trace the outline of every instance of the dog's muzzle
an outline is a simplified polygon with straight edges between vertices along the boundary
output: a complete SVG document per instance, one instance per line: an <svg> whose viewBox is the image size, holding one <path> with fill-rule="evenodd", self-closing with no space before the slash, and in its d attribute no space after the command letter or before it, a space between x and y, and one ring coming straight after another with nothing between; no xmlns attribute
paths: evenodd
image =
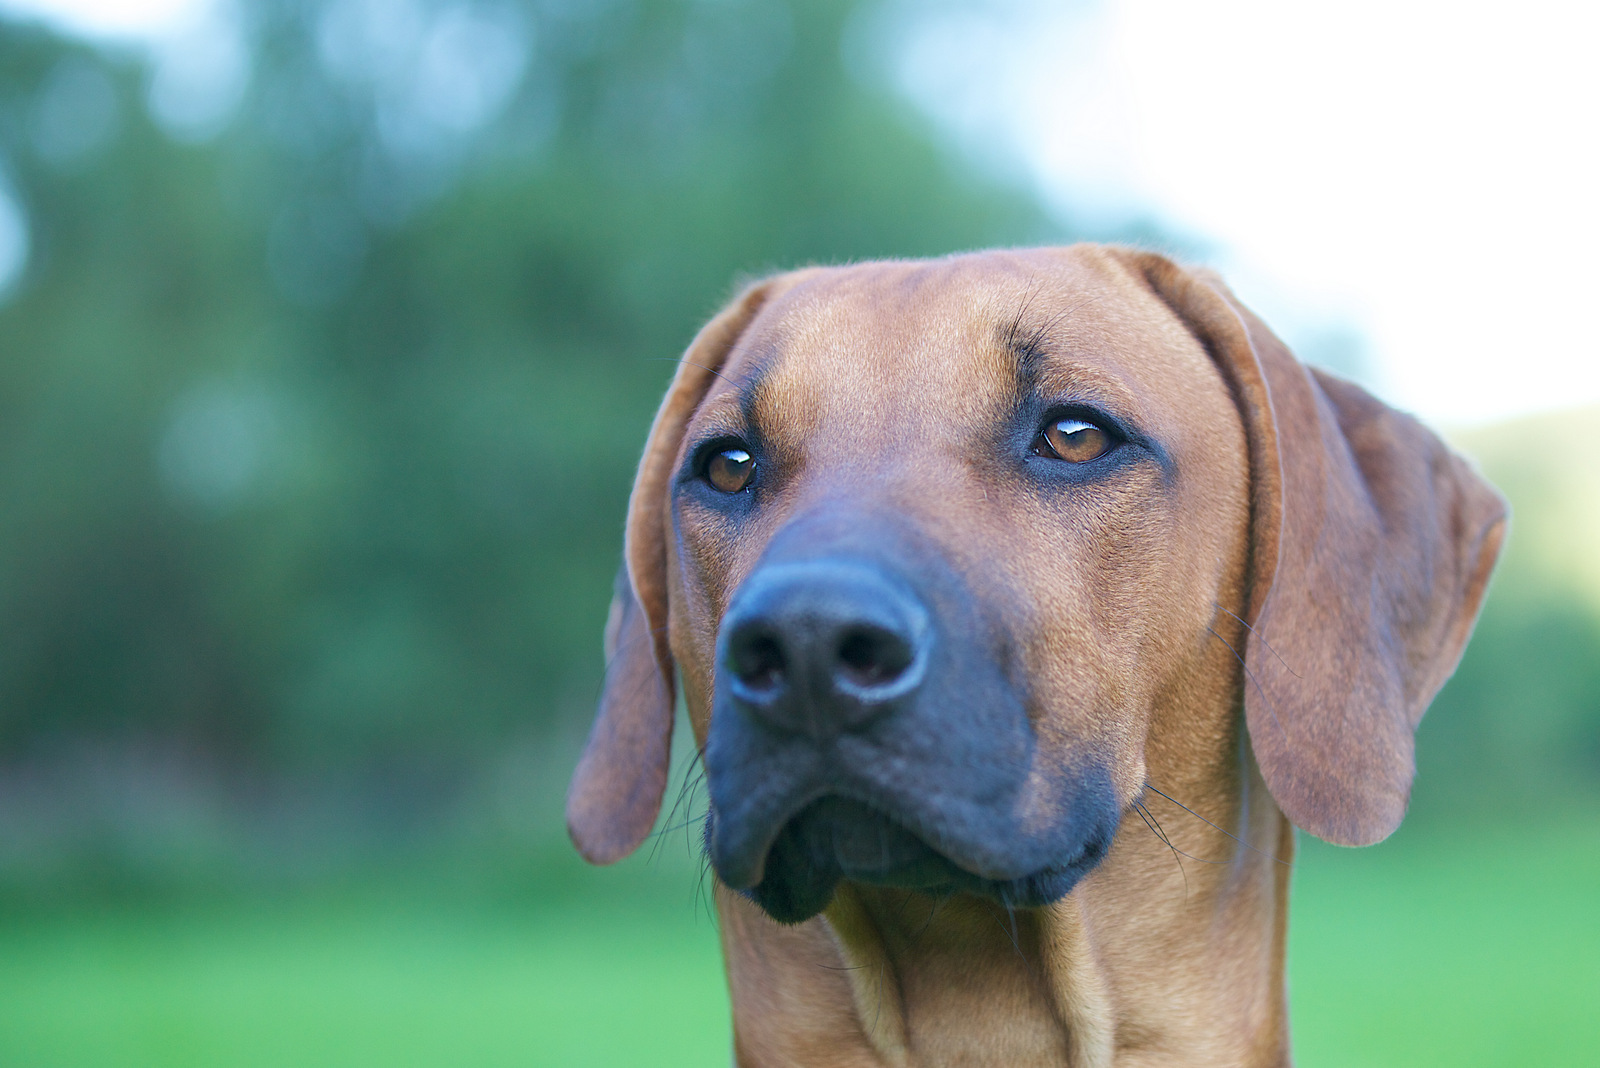
<svg viewBox="0 0 1600 1068"><path fill-rule="evenodd" d="M956 584L920 575L917 585L871 558L846 556L774 561L759 566L734 595L718 636L715 702L705 756L711 800L707 837L712 863L725 883L744 892L779 921L798 922L825 908L841 878L936 893L973 892L1017 906L1037 906L1059 898L1102 857L1116 826L1116 812L1105 777L1090 771L1072 779L1061 818L1023 831L1020 816L1035 742L1024 701L981 626L962 615ZM946 637L951 631L966 636L960 645Z"/></svg>

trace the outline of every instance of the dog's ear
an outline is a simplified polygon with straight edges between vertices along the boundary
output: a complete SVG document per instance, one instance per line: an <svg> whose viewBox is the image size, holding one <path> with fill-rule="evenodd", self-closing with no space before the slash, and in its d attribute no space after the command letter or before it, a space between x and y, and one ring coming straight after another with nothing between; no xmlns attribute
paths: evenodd
<svg viewBox="0 0 1600 1068"><path fill-rule="evenodd" d="M790 273L751 285L703 327L685 352L652 426L633 487L626 524L623 563L616 580L605 639L606 675L596 719L569 788L566 809L569 832L580 853L593 864L610 864L632 853L650 832L659 812L668 776L675 700L674 664L668 638L667 562L670 483L686 427L740 336L767 300L799 277Z"/></svg>
<svg viewBox="0 0 1600 1068"><path fill-rule="evenodd" d="M1295 824L1320 838L1343 845L1368 845L1389 836L1404 816L1414 772L1414 730L1434 695L1454 670L1477 616L1504 534L1508 509L1499 494L1419 422L1384 405L1353 384L1299 364L1286 347L1214 277L1191 273L1152 253L1118 253L1205 345L1232 390L1248 440L1252 487L1252 545L1244 701L1250 739L1271 795Z"/></svg>

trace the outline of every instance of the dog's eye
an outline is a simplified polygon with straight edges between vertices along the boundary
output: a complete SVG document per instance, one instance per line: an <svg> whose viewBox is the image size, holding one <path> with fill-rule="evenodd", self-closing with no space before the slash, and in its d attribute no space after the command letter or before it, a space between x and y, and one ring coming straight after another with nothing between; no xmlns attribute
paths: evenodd
<svg viewBox="0 0 1600 1068"><path fill-rule="evenodd" d="M715 453L707 461L706 478L713 487L723 493L737 493L747 486L755 470L754 460L749 452L740 447L729 447Z"/></svg>
<svg viewBox="0 0 1600 1068"><path fill-rule="evenodd" d="M1050 456L1072 463L1085 463L1108 452L1114 442L1111 435L1101 427L1076 418L1060 418L1047 424L1034 444L1034 451L1037 455Z"/></svg>

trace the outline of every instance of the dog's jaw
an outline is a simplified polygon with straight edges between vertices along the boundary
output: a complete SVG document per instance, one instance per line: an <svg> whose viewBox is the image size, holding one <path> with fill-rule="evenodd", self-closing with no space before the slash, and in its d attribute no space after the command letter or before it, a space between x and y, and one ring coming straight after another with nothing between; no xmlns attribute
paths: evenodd
<svg viewBox="0 0 1600 1068"><path fill-rule="evenodd" d="M846 881L822 914L796 926L774 924L748 897L718 888L740 1064L1110 1066L1287 1065L1288 1038L1281 961L1293 831L1262 789L1247 752L1236 750L1235 788L1198 795L1189 781L1173 789L1208 820L1237 829L1240 840L1170 806L1152 810L1170 844L1157 838L1136 813L1128 813L1108 857L1060 900L1036 909L1009 909L981 895L944 896ZM1275 932L1265 943L1253 936L1259 929Z"/></svg>

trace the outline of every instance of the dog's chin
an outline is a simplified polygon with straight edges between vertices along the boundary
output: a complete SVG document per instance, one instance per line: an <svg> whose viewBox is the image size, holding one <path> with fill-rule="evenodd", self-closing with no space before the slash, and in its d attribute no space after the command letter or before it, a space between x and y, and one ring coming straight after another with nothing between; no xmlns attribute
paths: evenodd
<svg viewBox="0 0 1600 1068"><path fill-rule="evenodd" d="M993 879L971 872L878 809L861 802L830 796L812 802L783 825L767 855L760 882L742 892L777 922L792 924L810 919L828 906L841 880L911 890L935 896L970 894L988 898L1008 908L1037 908L1061 899L1102 859L1110 843L1110 831L1092 835L1073 857L1017 878Z"/></svg>

